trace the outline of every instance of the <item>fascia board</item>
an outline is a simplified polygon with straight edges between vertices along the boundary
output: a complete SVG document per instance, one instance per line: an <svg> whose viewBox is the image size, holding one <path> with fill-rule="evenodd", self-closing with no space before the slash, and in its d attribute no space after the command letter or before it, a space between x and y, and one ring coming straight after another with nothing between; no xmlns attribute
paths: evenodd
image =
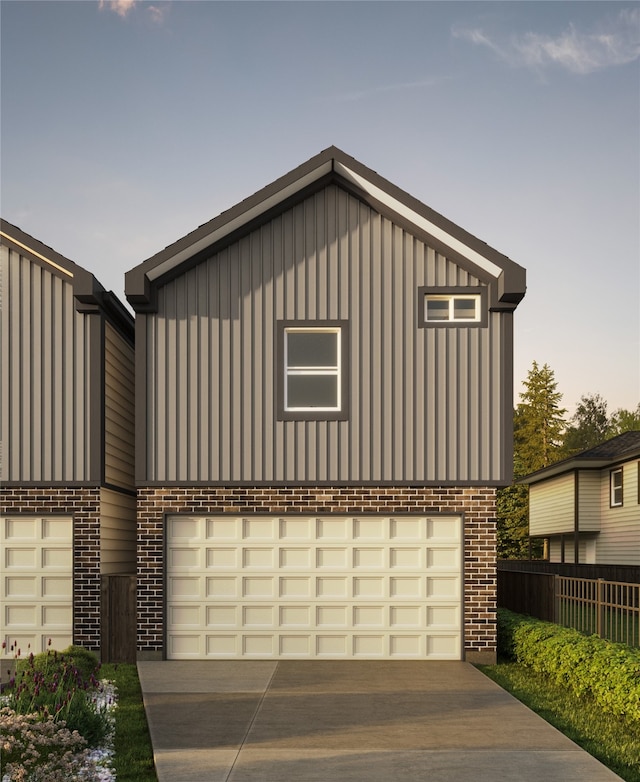
<svg viewBox="0 0 640 782"><path fill-rule="evenodd" d="M209 226L209 230L193 242L179 251L171 255L149 270L146 275L152 282L167 273L187 259L217 242L265 212L277 206L291 196L331 172L331 161L328 161L285 187L242 210L240 214L230 219L226 215L222 215L219 223L216 218Z"/></svg>
<svg viewBox="0 0 640 782"><path fill-rule="evenodd" d="M336 172L374 198L391 210L397 213L423 231L429 234L461 255L467 258L481 269L497 279L502 272L502 268L434 223L365 178L338 161L334 164Z"/></svg>

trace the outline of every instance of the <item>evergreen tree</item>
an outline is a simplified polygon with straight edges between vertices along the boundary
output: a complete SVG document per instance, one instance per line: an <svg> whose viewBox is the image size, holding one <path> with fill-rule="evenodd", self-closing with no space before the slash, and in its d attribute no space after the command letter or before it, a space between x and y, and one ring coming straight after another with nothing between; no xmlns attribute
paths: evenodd
<svg viewBox="0 0 640 782"><path fill-rule="evenodd" d="M570 456L595 446L612 436L610 423L607 410L607 402L598 394L582 395L571 421L571 425L567 428L564 446L565 455Z"/></svg>
<svg viewBox="0 0 640 782"><path fill-rule="evenodd" d="M541 369L534 360L524 385L525 389L520 395L521 401L516 408L514 420L514 447L517 458L514 466L522 470L520 477L548 466L561 458L566 409L558 407L563 396L557 389L557 383L553 372L546 363Z"/></svg>
<svg viewBox="0 0 640 782"><path fill-rule="evenodd" d="M520 395L521 400L514 413L514 479L519 478L547 466L561 458L562 436L565 425L564 415L566 410L559 407L563 395L557 389L557 383L553 372L546 364L541 368L534 361L524 384L524 390ZM529 557L528 512L528 487L516 484L499 491L497 497L498 558L520 559ZM531 554L538 557L541 552L541 541L535 541Z"/></svg>

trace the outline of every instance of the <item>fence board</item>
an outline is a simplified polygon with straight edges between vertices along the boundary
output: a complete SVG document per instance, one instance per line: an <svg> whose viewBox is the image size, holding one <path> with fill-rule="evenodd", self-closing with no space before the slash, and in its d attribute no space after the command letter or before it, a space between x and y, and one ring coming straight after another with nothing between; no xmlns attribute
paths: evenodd
<svg viewBox="0 0 640 782"><path fill-rule="evenodd" d="M136 663L137 608L136 603L137 580L135 575L101 575L101 608L102 612L101 639L101 662L124 663Z"/></svg>
<svg viewBox="0 0 640 782"><path fill-rule="evenodd" d="M553 622L555 618L555 603L554 574L546 574L499 570L497 576L497 594L498 606L523 614L534 616L540 619Z"/></svg>

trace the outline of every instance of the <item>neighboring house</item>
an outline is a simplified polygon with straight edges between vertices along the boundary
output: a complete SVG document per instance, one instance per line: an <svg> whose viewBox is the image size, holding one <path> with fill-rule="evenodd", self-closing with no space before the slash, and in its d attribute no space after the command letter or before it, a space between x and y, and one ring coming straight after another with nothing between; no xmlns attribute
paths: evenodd
<svg viewBox="0 0 640 782"><path fill-rule="evenodd" d="M105 292L93 275L9 223L2 221L0 254L1 362L0 399L0 544L1 548L0 637L6 644L2 656L12 657L11 645L16 643L23 655L48 648L64 648L73 642L94 650L100 648L101 615L100 574L135 572L134 401L134 320L114 294Z"/></svg>
<svg viewBox="0 0 640 782"><path fill-rule="evenodd" d="M529 485L529 530L531 537L549 539L549 561L571 563L636 565L640 564L640 431L630 431L523 478L520 482Z"/></svg>
<svg viewBox="0 0 640 782"><path fill-rule="evenodd" d="M513 312L525 291L525 270L336 148L331 147L127 273L125 294L136 311L136 480L138 488L138 658L334 658L495 659L495 490L510 483L512 459L512 358Z"/></svg>

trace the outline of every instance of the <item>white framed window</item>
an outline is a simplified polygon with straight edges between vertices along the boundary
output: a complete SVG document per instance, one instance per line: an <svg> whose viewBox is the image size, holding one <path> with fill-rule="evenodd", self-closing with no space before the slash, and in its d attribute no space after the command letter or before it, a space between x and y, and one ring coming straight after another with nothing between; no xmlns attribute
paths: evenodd
<svg viewBox="0 0 640 782"><path fill-rule="evenodd" d="M425 321L429 322L438 321L457 321L478 322L480 318L480 295L440 295L426 294L425 299Z"/></svg>
<svg viewBox="0 0 640 782"><path fill-rule="evenodd" d="M280 323L279 337L281 358L279 362L280 388L278 396L279 418L284 419L340 419L345 417L346 399L346 324L335 322L285 322Z"/></svg>
<svg viewBox="0 0 640 782"><path fill-rule="evenodd" d="M418 323L419 327L458 326L472 326L477 327L486 325L486 292L485 288L460 287L432 288L423 287L419 289L419 302Z"/></svg>
<svg viewBox="0 0 640 782"><path fill-rule="evenodd" d="M610 507L619 507L623 505L623 468L618 468L610 471Z"/></svg>

